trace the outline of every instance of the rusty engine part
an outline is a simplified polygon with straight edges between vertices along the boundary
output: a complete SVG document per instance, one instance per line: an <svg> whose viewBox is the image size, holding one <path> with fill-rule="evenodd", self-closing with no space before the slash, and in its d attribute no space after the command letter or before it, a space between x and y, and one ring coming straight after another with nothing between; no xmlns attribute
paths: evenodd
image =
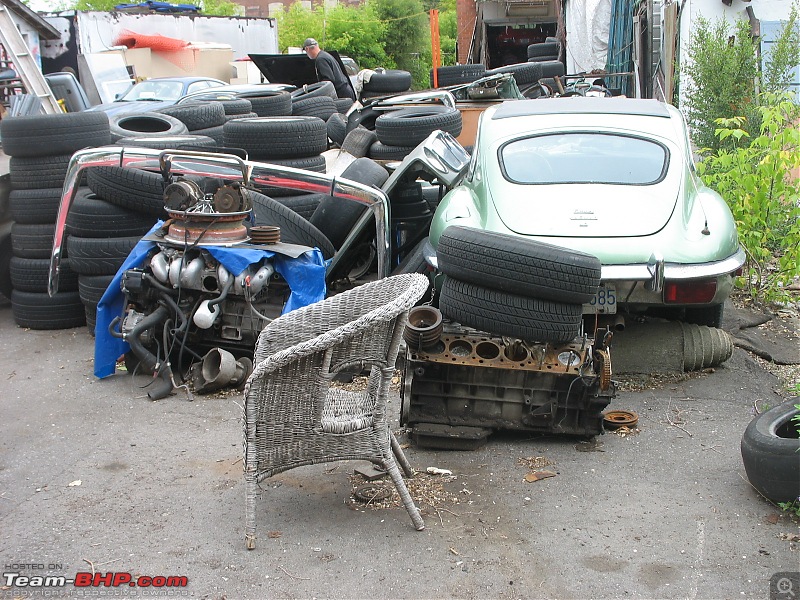
<svg viewBox="0 0 800 600"><path fill-rule="evenodd" d="M408 317L408 321L403 333L403 337L410 349L419 350L429 348L437 344L440 340L443 328L443 318L441 313L437 308L423 305L412 308Z"/></svg>
<svg viewBox="0 0 800 600"><path fill-rule="evenodd" d="M637 425L639 418L636 412L621 410L614 410L604 413L603 418L606 429L617 429L624 426L631 428Z"/></svg>
<svg viewBox="0 0 800 600"><path fill-rule="evenodd" d="M401 424L411 426L419 424L429 441L434 437L451 438L450 427L481 428L485 431L505 429L592 436L603 432L603 411L615 394L615 386L611 379L609 350L602 341L602 349L595 350L589 338L579 338L568 344L531 343L503 338L453 324L445 324L439 342L425 350L408 346L401 390Z"/></svg>

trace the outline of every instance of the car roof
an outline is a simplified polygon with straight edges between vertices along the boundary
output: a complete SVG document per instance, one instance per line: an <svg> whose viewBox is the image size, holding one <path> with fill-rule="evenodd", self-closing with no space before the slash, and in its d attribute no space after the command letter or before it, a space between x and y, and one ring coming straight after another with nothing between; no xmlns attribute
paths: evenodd
<svg viewBox="0 0 800 600"><path fill-rule="evenodd" d="M492 120L529 116L561 114L605 114L645 116L671 118L667 105L659 101L648 99L584 97L571 97L569 98L555 98L520 100L503 102L492 115Z"/></svg>

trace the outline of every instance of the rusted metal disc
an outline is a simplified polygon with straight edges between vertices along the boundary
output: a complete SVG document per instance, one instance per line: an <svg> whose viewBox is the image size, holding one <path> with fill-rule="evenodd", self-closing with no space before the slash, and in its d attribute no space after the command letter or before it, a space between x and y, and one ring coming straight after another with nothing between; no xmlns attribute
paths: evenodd
<svg viewBox="0 0 800 600"><path fill-rule="evenodd" d="M429 347L435 344L440 339L443 327L443 318L441 313L437 308L424 305L412 308L409 313L407 325L403 333L404 338L410 349L416 349Z"/></svg>
<svg viewBox="0 0 800 600"><path fill-rule="evenodd" d="M379 502L388 499L391 495L391 490L383 485L372 483L368 483L359 486L354 490L353 494L356 500L366 503L375 502Z"/></svg>
<svg viewBox="0 0 800 600"><path fill-rule="evenodd" d="M262 244L275 244L280 242L280 227L276 226L255 226L250 228L250 236L253 243Z"/></svg>
<svg viewBox="0 0 800 600"><path fill-rule="evenodd" d="M599 364L598 372L599 378L599 386L601 391L605 391L608 390L611 383L611 378L612 374L611 369L611 359L609 353L604 350L597 350L595 353L595 359Z"/></svg>
<svg viewBox="0 0 800 600"><path fill-rule="evenodd" d="M628 427L634 427L638 422L639 417L635 412L620 410L613 410L604 413L604 424L606 428L613 429L625 426Z"/></svg>

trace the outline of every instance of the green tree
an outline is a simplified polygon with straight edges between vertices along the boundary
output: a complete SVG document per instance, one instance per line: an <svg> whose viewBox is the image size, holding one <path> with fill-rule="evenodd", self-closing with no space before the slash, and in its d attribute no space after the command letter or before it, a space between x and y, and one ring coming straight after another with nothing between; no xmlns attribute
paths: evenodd
<svg viewBox="0 0 800 600"><path fill-rule="evenodd" d="M431 65L430 34L429 18L421 0L370 0L379 19L385 22L387 27L384 37L384 47L388 56L393 59L398 68L409 71L412 75L413 85L416 89L429 87L428 73Z"/></svg>
<svg viewBox="0 0 800 600"><path fill-rule="evenodd" d="M228 0L200 0L194 3L201 7L201 14L208 16L233 16L242 13L242 6ZM77 0L74 4L74 9L81 11L92 11L109 12L114 11L114 7L119 4L125 3L125 0Z"/></svg>

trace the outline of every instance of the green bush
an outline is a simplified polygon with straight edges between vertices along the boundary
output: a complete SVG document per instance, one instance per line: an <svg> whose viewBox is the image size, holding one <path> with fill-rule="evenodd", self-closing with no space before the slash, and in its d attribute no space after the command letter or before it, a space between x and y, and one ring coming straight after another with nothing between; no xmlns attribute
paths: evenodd
<svg viewBox="0 0 800 600"><path fill-rule="evenodd" d="M755 300L762 302L779 302L786 299L785 287L800 273L800 182L792 172L800 167L800 132L797 125L800 118L800 109L787 94L764 93L759 96L756 108L759 129L756 135L751 135L747 117L716 118L715 135L720 142L717 150L705 149L698 170L706 185L716 190L728 203L736 222L740 241L747 252L746 272L740 282Z"/></svg>

